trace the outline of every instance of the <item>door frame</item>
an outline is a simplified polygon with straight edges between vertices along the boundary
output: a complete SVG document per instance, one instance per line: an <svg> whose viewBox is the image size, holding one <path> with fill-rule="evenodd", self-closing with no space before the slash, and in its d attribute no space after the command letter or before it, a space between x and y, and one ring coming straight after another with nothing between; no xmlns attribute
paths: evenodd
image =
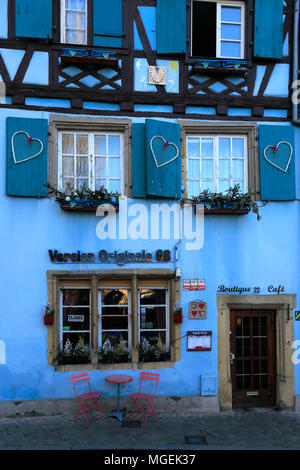
<svg viewBox="0 0 300 470"><path fill-rule="evenodd" d="M294 370L294 365L292 361L292 357L293 351L292 347L294 334L293 315L293 311L296 306L296 295L281 294L277 295L217 295L218 329L218 360L219 390L220 410L232 410L232 392L230 362L230 309L243 309L247 310L254 309L274 309L276 312L275 316L276 334L276 405L282 409L294 409L295 405Z"/></svg>

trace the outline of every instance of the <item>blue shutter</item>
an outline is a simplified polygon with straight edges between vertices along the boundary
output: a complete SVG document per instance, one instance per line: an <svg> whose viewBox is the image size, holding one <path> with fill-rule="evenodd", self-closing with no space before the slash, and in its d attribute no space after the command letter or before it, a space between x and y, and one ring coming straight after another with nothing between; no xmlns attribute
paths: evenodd
<svg viewBox="0 0 300 470"><path fill-rule="evenodd" d="M267 125L259 125L259 142L260 164L260 174L261 200L283 200L294 200L296 196L295 193L295 159L294 136L294 128L291 126ZM286 144L280 144L280 142L288 142L292 147L292 153L290 146ZM276 153L270 146L277 146Z"/></svg>
<svg viewBox="0 0 300 470"><path fill-rule="evenodd" d="M47 165L48 125L48 120L42 119L16 118L12 117L7 119L7 141L6 145L7 151L6 184L6 195L14 196L47 197L49 192L45 186L47 183Z"/></svg>
<svg viewBox="0 0 300 470"><path fill-rule="evenodd" d="M122 6L123 0L93 0L93 42L95 46L104 47L112 47L121 48L123 44L123 15Z"/></svg>
<svg viewBox="0 0 300 470"><path fill-rule="evenodd" d="M146 194L150 196L179 199L181 198L181 167L180 144L180 128L179 124L151 119L146 119L145 127L146 139Z"/></svg>
<svg viewBox="0 0 300 470"><path fill-rule="evenodd" d="M52 0L16 0L15 7L15 36L18 38L27 38L52 39Z"/></svg>
<svg viewBox="0 0 300 470"><path fill-rule="evenodd" d="M255 0L254 31L254 57L273 59L282 59L283 53L283 0Z"/></svg>
<svg viewBox="0 0 300 470"><path fill-rule="evenodd" d="M157 53L159 54L186 53L186 0L157 0L157 35L156 39L157 47Z"/></svg>
<svg viewBox="0 0 300 470"><path fill-rule="evenodd" d="M141 123L133 123L132 126L132 197L146 197L146 168L145 145L145 124Z"/></svg>

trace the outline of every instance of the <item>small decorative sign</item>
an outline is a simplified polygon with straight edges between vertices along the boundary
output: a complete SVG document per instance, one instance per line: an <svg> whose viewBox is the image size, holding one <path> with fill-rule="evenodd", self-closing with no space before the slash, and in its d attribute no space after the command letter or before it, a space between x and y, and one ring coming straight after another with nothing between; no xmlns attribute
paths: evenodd
<svg viewBox="0 0 300 470"><path fill-rule="evenodd" d="M288 170L291 160L293 152L293 148L291 144L289 142L283 141L281 142L280 142L276 145L271 145L267 146L264 150L264 157L267 162L274 167L284 173L286 173ZM288 157L285 167L280 166L278 165L267 156L267 150L272 149L274 153L274 157L276 157L276 154L280 146L284 146L284 145L288 147L289 154Z"/></svg>
<svg viewBox="0 0 300 470"><path fill-rule="evenodd" d="M166 67L164 66L149 66L149 76L148 78L149 84L158 85L166 85Z"/></svg>
<svg viewBox="0 0 300 470"><path fill-rule="evenodd" d="M295 311L295 321L300 321L300 311Z"/></svg>
<svg viewBox="0 0 300 470"><path fill-rule="evenodd" d="M205 290L205 280L203 279L183 279L183 290Z"/></svg>
<svg viewBox="0 0 300 470"><path fill-rule="evenodd" d="M206 319L206 302L204 302L201 300L195 300L190 302L189 303L189 319Z"/></svg>
<svg viewBox="0 0 300 470"><path fill-rule="evenodd" d="M84 315L79 315L73 314L71 315L72 314L68 315L68 322L84 322Z"/></svg>
<svg viewBox="0 0 300 470"><path fill-rule="evenodd" d="M188 331L187 334L187 350L190 351L211 351L212 331Z"/></svg>

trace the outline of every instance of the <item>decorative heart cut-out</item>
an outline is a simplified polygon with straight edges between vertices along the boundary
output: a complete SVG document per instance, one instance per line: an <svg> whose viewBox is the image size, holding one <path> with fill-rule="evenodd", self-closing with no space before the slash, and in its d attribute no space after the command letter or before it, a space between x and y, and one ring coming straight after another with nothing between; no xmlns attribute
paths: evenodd
<svg viewBox="0 0 300 470"><path fill-rule="evenodd" d="M264 151L264 157L266 161L277 169L284 173L286 173L288 170L291 160L293 152L293 150L292 146L289 142L283 141L281 142L280 142L275 146L270 145L265 148ZM276 149L275 155L280 145L285 145L289 146L290 150L290 154L285 168L284 169L281 167L277 165L267 157L266 153L268 149Z"/></svg>
<svg viewBox="0 0 300 470"><path fill-rule="evenodd" d="M197 315L197 311L193 311L191 312L194 317Z"/></svg>
<svg viewBox="0 0 300 470"><path fill-rule="evenodd" d="M177 159L179 152L177 145L171 142L167 142L162 136L153 136L150 142L150 147L151 151L156 167L159 168L168 164L172 162ZM153 141L156 139L160 139L163 141L164 145L164 149L165 149L169 146L171 146L175 149L176 153L175 156L168 160L160 164L159 164L154 152L153 147Z"/></svg>
<svg viewBox="0 0 300 470"><path fill-rule="evenodd" d="M15 164L23 163L29 160L33 159L37 157L43 152L43 147L44 149L43 143L40 139L34 138L33 138L25 131L16 131L12 136L11 142L13 158ZM41 147L39 151L29 157L19 160L16 159L15 148L15 137L19 134L23 134L27 136L29 143L31 143L35 141L39 143Z"/></svg>

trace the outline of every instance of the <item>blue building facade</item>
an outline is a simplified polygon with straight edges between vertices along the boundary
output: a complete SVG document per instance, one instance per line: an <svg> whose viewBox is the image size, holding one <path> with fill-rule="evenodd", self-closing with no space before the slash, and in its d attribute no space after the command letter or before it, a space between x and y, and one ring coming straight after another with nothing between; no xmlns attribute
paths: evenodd
<svg viewBox="0 0 300 470"><path fill-rule="evenodd" d="M36 400L54 402L74 397L69 374L87 369L94 384L109 398L117 392L104 379L110 373L127 373L134 378L123 393L136 391L141 370L160 373L159 398L178 397L184 401L195 400L200 410L224 410L236 407L266 406L299 409L300 379L298 351L299 269L299 130L292 99L296 37L294 25L296 2L289 0L207 1L165 0L0 0L0 75L1 81L0 116L0 143L2 150L0 205L2 217L1 241L0 390L1 414L14 402Z"/></svg>

